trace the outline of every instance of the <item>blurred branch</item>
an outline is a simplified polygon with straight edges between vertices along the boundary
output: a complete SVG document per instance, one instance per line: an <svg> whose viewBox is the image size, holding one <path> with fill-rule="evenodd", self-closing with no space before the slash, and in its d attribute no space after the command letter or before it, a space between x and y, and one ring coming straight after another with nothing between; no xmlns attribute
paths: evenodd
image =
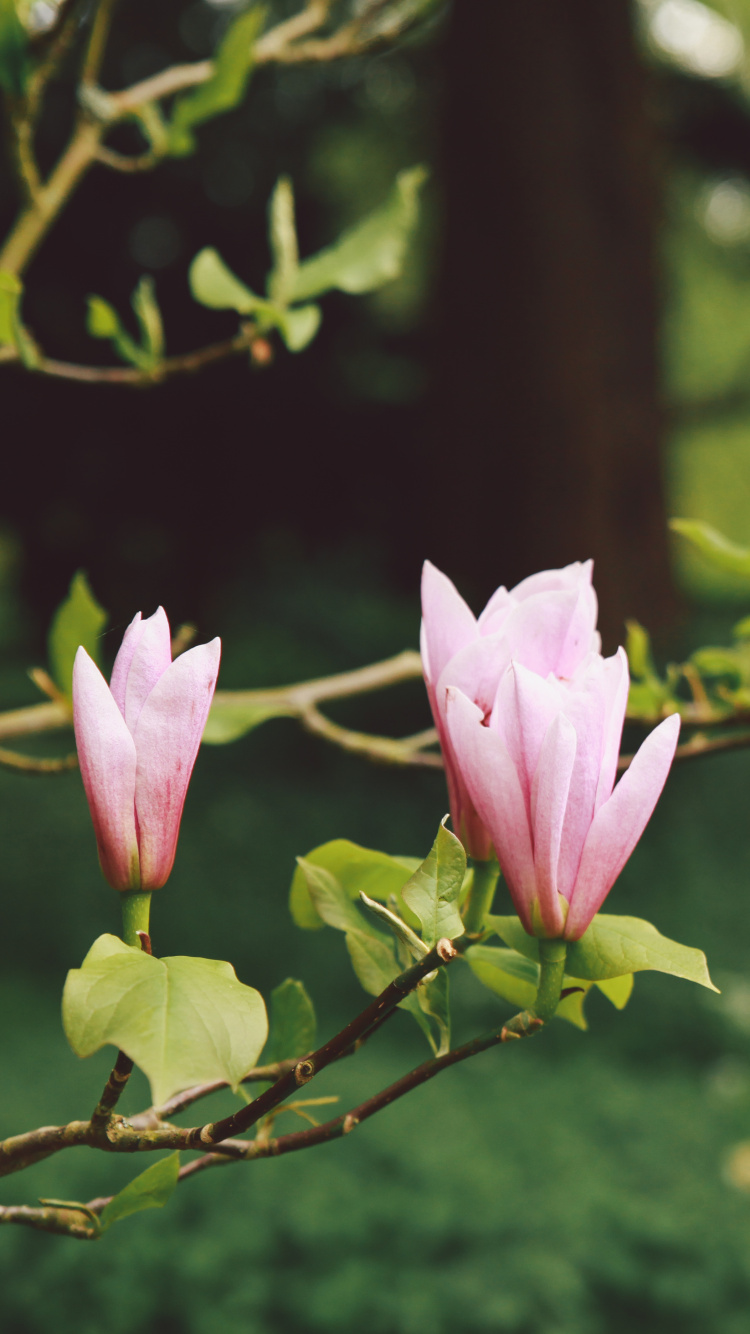
<svg viewBox="0 0 750 1334"><path fill-rule="evenodd" d="M88 45L84 59L81 75L82 84L92 85L97 82L103 61L117 0L98 0L95 11Z"/></svg>
<svg viewBox="0 0 750 1334"><path fill-rule="evenodd" d="M687 741L677 747L675 754L675 762L684 761L689 759L711 754L742 749L750 747L750 732L710 737L702 732L697 732ZM634 758L634 754L622 754L618 761L618 771L623 772L628 768Z"/></svg>
<svg viewBox="0 0 750 1334"><path fill-rule="evenodd" d="M97 367L65 362L40 356L34 364L25 368L32 372L57 378L92 384L127 385L138 387L149 387L179 375L194 374L208 366L251 351L257 331L254 325L243 323L239 333L232 338L185 354L165 358L148 371L133 367ZM20 363L20 357L16 349L3 349L2 361Z"/></svg>

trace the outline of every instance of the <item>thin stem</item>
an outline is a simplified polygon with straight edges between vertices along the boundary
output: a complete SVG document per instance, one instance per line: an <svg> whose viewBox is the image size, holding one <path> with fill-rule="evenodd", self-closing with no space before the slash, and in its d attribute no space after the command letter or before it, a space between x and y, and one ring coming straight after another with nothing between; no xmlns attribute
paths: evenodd
<svg viewBox="0 0 750 1334"><path fill-rule="evenodd" d="M104 57L115 8L117 0L99 0L94 17L90 37L82 70L81 79L83 84L94 84L98 79Z"/></svg>
<svg viewBox="0 0 750 1334"><path fill-rule="evenodd" d="M119 1050L117 1058L99 1101L91 1117L92 1125L97 1123L102 1124L108 1121L122 1094L134 1067L134 1062L123 1052Z"/></svg>
<svg viewBox="0 0 750 1334"><path fill-rule="evenodd" d="M436 768L443 768L442 756L438 753L426 752L421 748L437 740L437 733L431 728L412 737L401 739L395 739L354 731L335 723L322 714L314 704L309 704L299 713L299 720L306 730L351 753L363 755L374 761L391 764Z"/></svg>
<svg viewBox="0 0 750 1334"><path fill-rule="evenodd" d="M538 940L540 959L540 974L537 995L534 1005L534 1012L544 1023L553 1017L560 999L564 975L567 952L567 943L563 940L551 940L542 938Z"/></svg>
<svg viewBox="0 0 750 1334"><path fill-rule="evenodd" d="M105 127L83 115L79 120L69 145L46 184L38 190L32 202L21 213L0 254L0 269L19 276L23 273L52 224L94 161Z"/></svg>
<svg viewBox="0 0 750 1334"><path fill-rule="evenodd" d="M55 775L73 770L78 767L78 759L77 754L73 753L60 758L40 758L29 756L0 747L0 767L8 768L18 772L40 775Z"/></svg>
<svg viewBox="0 0 750 1334"><path fill-rule="evenodd" d="M131 891L123 891L121 895L122 904L123 938L125 944L137 947L142 947L141 932L148 938L151 897L151 892Z"/></svg>
<svg viewBox="0 0 750 1334"><path fill-rule="evenodd" d="M486 916L491 909L499 877L499 865L495 859L484 861L474 859L472 884L463 909L463 917L466 933L477 934L482 930Z"/></svg>

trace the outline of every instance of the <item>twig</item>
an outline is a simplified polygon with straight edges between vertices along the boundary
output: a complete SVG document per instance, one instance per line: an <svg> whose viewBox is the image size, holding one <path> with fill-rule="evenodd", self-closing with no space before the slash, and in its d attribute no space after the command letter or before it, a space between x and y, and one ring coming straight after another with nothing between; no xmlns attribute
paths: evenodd
<svg viewBox="0 0 750 1334"><path fill-rule="evenodd" d="M78 758L76 753L72 753L60 758L40 758L29 756L0 747L0 766L29 774L53 775L73 770L78 767Z"/></svg>
<svg viewBox="0 0 750 1334"><path fill-rule="evenodd" d="M135 367L99 367L74 364L43 357L32 367L26 367L35 373L83 383L110 385L151 386L178 375L195 373L212 364L251 350L256 331L254 326L244 323L239 333L232 338L185 354L165 358L154 366L153 370L145 371ZM21 361L17 354L8 360Z"/></svg>
<svg viewBox="0 0 750 1334"><path fill-rule="evenodd" d="M464 946L461 941L453 942L442 938L427 955L393 980L373 1002L333 1038L309 1056L299 1061L294 1068L247 1106L217 1122L194 1128L188 1133L187 1146L196 1148L216 1145L248 1129L337 1059L387 1014L398 1006L407 994L415 990L424 977L435 969L450 963Z"/></svg>
<svg viewBox="0 0 750 1334"><path fill-rule="evenodd" d="M697 732L687 741L677 747L674 759L677 762L715 753L726 752L750 747L750 732L725 735L718 737L709 737L701 732ZM618 761L618 772L624 772L634 759L634 754L622 754Z"/></svg>
<svg viewBox="0 0 750 1334"><path fill-rule="evenodd" d="M425 752L422 748L437 741L437 732L433 729L400 740L354 731L333 722L322 714L315 705L309 705L299 713L299 719L306 730L349 752L363 755L374 761L402 766L412 766L444 768L441 753Z"/></svg>
<svg viewBox="0 0 750 1334"><path fill-rule="evenodd" d="M81 79L82 84L94 85L98 79L105 53L111 25L117 0L98 0L94 16L88 45L82 68Z"/></svg>
<svg viewBox="0 0 750 1334"><path fill-rule="evenodd" d="M428 972L450 963L469 942L440 940L430 953L397 977L348 1025L314 1053L298 1061L266 1092L236 1113L216 1123L186 1129L165 1123L137 1126L127 1119L111 1114L104 1120L74 1121L62 1126L46 1126L0 1141L0 1177L20 1171L65 1148L85 1146L116 1153L129 1153L170 1149L204 1148L209 1145L217 1152L234 1152L221 1143L253 1125L371 1032L420 982Z"/></svg>

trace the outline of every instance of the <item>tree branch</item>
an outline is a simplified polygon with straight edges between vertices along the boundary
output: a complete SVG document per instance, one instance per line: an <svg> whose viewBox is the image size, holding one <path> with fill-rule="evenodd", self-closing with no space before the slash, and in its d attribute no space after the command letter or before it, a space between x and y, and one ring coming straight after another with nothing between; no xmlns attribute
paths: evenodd
<svg viewBox="0 0 750 1334"><path fill-rule="evenodd" d="M22 1170L65 1148L83 1146L119 1153L212 1147L217 1152L234 1152L231 1147L226 1150L221 1142L251 1127L330 1064L339 1059L377 1027L422 980L428 973L451 962L470 943L468 938L454 942L442 940L422 959L397 977L348 1025L314 1053L293 1063L267 1091L236 1113L218 1122L187 1129L160 1121L137 1124L114 1114L87 1121L74 1121L62 1126L47 1126L0 1141L0 1177ZM108 1095L106 1089L100 1104Z"/></svg>

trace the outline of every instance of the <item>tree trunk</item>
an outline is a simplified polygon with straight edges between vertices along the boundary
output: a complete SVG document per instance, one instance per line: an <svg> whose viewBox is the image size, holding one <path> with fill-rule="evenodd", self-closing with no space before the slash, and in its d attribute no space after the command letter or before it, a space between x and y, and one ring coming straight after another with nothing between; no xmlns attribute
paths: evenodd
<svg viewBox="0 0 750 1334"><path fill-rule="evenodd" d="M501 581L509 585L535 570L593 556L605 643L609 649L622 640L622 620L631 615L656 628L669 622L676 605L670 577L660 458L663 429L658 390L658 308L655 242L657 216L655 135L649 117L649 85L636 48L633 8L627 0L456 1L447 48L448 75L444 109L447 218L440 309L441 373L427 469L432 480L431 556L482 595Z"/></svg>

